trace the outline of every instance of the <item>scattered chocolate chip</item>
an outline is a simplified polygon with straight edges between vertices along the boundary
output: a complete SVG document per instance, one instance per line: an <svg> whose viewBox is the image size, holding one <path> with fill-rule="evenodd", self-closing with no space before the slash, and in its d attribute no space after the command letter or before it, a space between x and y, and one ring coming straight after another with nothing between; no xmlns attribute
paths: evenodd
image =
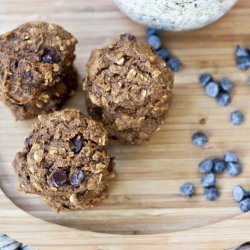
<svg viewBox="0 0 250 250"><path fill-rule="evenodd" d="M157 50L161 48L161 41L159 37L157 36L153 35L149 37L148 36L147 43L151 46L152 46L154 50Z"/></svg>
<svg viewBox="0 0 250 250"><path fill-rule="evenodd" d="M234 186L232 191L232 195L235 201L240 202L246 197L246 193L247 193L242 186L238 185L236 186Z"/></svg>
<svg viewBox="0 0 250 250"><path fill-rule="evenodd" d="M224 172L226 168L226 161L225 163L224 159L220 158L216 158L214 159L213 160L214 164L213 171L211 171L215 174L220 174Z"/></svg>
<svg viewBox="0 0 250 250"><path fill-rule="evenodd" d="M241 125L245 120L244 114L241 111L237 110L235 111L233 111L230 115L230 121L232 124L238 126L236 125Z"/></svg>
<svg viewBox="0 0 250 250"><path fill-rule="evenodd" d="M210 159L207 159L203 160L201 163L200 161L199 168L199 172L207 174L212 172L214 166L214 162Z"/></svg>
<svg viewBox="0 0 250 250"><path fill-rule="evenodd" d="M197 132L193 134L192 138L192 142L195 146L199 147L203 147L204 145L208 143L208 139L206 135L202 132Z"/></svg>
<svg viewBox="0 0 250 250"><path fill-rule="evenodd" d="M240 163L233 162L229 162L228 164L227 162L227 170L228 174L232 176L236 176L240 174L242 172L242 168L240 164Z"/></svg>
<svg viewBox="0 0 250 250"><path fill-rule="evenodd" d="M243 46L239 45L237 45L235 51L235 56L238 57L248 57L248 55L247 51Z"/></svg>
<svg viewBox="0 0 250 250"><path fill-rule="evenodd" d="M213 81L213 78L211 74L207 73L202 73L199 78L199 81L202 86L205 87L208 83Z"/></svg>
<svg viewBox="0 0 250 250"><path fill-rule="evenodd" d="M233 82L227 77L223 77L219 83L213 80L213 78L211 74L207 73L204 73L200 75L199 80L200 83L203 87L207 96L214 97L219 105L221 106L225 106L229 105L231 101L231 97L230 93L232 89L234 86Z"/></svg>
<svg viewBox="0 0 250 250"><path fill-rule="evenodd" d="M234 83L227 77L223 77L220 82L219 84L220 88L227 92L231 92L234 86Z"/></svg>
<svg viewBox="0 0 250 250"><path fill-rule="evenodd" d="M146 35L147 33L147 37L149 37L153 35L158 36L160 36L161 32L161 30L159 29L154 28L150 27L147 29Z"/></svg>
<svg viewBox="0 0 250 250"><path fill-rule="evenodd" d="M226 151L224 154L224 158L225 162L229 163L230 162L238 162L238 156L236 152L232 151Z"/></svg>
<svg viewBox="0 0 250 250"><path fill-rule="evenodd" d="M219 85L215 82L212 81L212 82L207 83L204 89L205 89L205 94L210 97L216 97L218 95L220 88L219 90Z"/></svg>
<svg viewBox="0 0 250 250"><path fill-rule="evenodd" d="M51 177L51 181L53 186L56 187L60 187L64 185L67 181L67 175L65 171L61 170L56 170L58 171L52 172Z"/></svg>
<svg viewBox="0 0 250 250"><path fill-rule="evenodd" d="M163 48L161 48L157 50L156 53L157 55L161 57L161 58L167 62L170 58L170 53L167 49Z"/></svg>
<svg viewBox="0 0 250 250"><path fill-rule="evenodd" d="M147 36L147 43L153 48L154 52L164 60L169 68L174 72L178 72L180 70L182 66L182 62L178 58L170 56L170 52L166 49L162 47L162 44L160 36L161 32L161 30L149 27L146 32Z"/></svg>
<svg viewBox="0 0 250 250"><path fill-rule="evenodd" d="M78 185L84 180L85 176L84 172L81 170L79 170L79 172L73 175L72 176L70 181L71 185Z"/></svg>
<svg viewBox="0 0 250 250"><path fill-rule="evenodd" d="M250 198L245 198L247 199L243 199L239 204L239 206L242 212L246 212L250 211Z"/></svg>
<svg viewBox="0 0 250 250"><path fill-rule="evenodd" d="M184 183L180 188L180 192L183 196L191 198L195 191L195 187L194 184L190 183Z"/></svg>
<svg viewBox="0 0 250 250"><path fill-rule="evenodd" d="M77 154L79 153L84 145L83 141L76 136L77 137L74 137L71 141L74 147L73 150L74 153Z"/></svg>
<svg viewBox="0 0 250 250"><path fill-rule="evenodd" d="M216 187L214 186L208 186L210 187L206 187L204 190L204 195L207 200L212 201L217 200L219 197L220 193Z"/></svg>
<svg viewBox="0 0 250 250"><path fill-rule="evenodd" d="M225 91L221 90L217 96L216 95L216 100L219 105L222 106L226 106L230 104L231 102L231 97L229 93Z"/></svg>
<svg viewBox="0 0 250 250"><path fill-rule="evenodd" d="M245 71L249 69L250 67L250 58L248 57L239 57L238 59L237 57L236 65L240 70Z"/></svg>
<svg viewBox="0 0 250 250"><path fill-rule="evenodd" d="M167 65L173 72L177 72L181 69L182 65L182 62L177 58L173 57L169 59L167 63Z"/></svg>
<svg viewBox="0 0 250 250"><path fill-rule="evenodd" d="M210 187L215 185L217 181L215 175L213 173L209 173L207 174L206 174L202 177L201 182L201 186L204 187Z"/></svg>

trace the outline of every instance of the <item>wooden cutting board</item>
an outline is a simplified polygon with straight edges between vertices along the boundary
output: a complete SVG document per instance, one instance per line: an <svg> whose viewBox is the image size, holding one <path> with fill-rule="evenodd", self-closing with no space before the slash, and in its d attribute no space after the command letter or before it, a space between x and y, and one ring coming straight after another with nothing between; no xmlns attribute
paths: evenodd
<svg viewBox="0 0 250 250"><path fill-rule="evenodd" d="M16 122L9 110L1 102L0 107L0 185L3 191L0 195L0 230L21 241L43 249L190 249L222 249L236 245L249 240L250 219L248 214L242 214L231 196L232 186L239 184L250 190L250 87L245 82L250 71L243 73L236 68L233 54L236 44L250 45L250 0L241 0L229 14L216 23L202 30L178 33L163 33L162 38L164 45L183 61L185 67L175 76L174 101L166 121L159 132L154 133L150 141L140 146L131 146L111 143L110 152L116 159L116 170L117 176L110 184L110 196L104 203L93 209L56 214L50 210L39 196L27 195L17 192L17 183L11 164L16 152L22 148L22 144L35 120ZM131 21L116 9L111 0L97 0L87 1L73 0L69 1L57 0L1 0L0 5L0 33L10 30L20 24L28 21L43 20L59 24L71 32L78 40L76 65L81 76L84 76L84 66L92 49L104 46L121 33L132 32L141 40L145 40L145 28ZM203 191L199 184L201 176L198 172L197 167L200 161L207 157L223 156L224 151L231 149L237 152L244 167L243 173L238 177L230 177L226 173L219 177L218 186L221 192L220 200L214 202L206 201L202 195ZM218 81L223 76L229 76L235 83L232 104L227 107L219 107L214 100L206 96L198 83L198 75L203 72L211 72ZM186 181L195 182L198 194L189 200L179 196L179 186ZM194 147L191 143L191 135L198 130L204 131L209 137L209 144L203 148ZM243 110L247 121L237 128L229 123L229 113L237 109ZM78 93L65 105L85 111L83 95L79 85Z"/></svg>

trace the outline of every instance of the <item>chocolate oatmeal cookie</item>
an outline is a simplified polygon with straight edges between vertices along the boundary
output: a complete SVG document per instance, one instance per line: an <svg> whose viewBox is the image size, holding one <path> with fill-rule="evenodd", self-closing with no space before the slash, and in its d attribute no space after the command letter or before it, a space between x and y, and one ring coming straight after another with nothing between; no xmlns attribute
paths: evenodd
<svg viewBox="0 0 250 250"><path fill-rule="evenodd" d="M18 120L28 119L44 113L48 113L58 109L69 96L73 94L77 86L77 74L74 68L73 63L75 56L74 52L77 41L74 37L60 26L43 22L34 22L24 24L12 31L0 36L0 97L10 108Z"/></svg>
<svg viewBox="0 0 250 250"><path fill-rule="evenodd" d="M83 115L78 110L70 109L61 111L57 111L47 115L39 115L39 120L33 127L31 134L25 141L25 146L22 151L17 154L13 163L19 182L19 187L20 191L41 195L48 204L56 211L77 209L78 208L88 208L93 206L108 196L108 180L112 173L112 162L107 152L107 133L101 124Z"/></svg>
<svg viewBox="0 0 250 250"><path fill-rule="evenodd" d="M102 49L96 49L92 51L91 55L86 67L86 76L83 83L83 88L86 92L88 109L89 113L96 119L102 121L111 138L120 140L126 143L137 144L149 139L150 134L158 128L164 120L172 99L172 90L174 78L173 74L164 61L154 53L149 45L137 41L136 37L131 34L125 34L120 36L118 40L107 47Z"/></svg>

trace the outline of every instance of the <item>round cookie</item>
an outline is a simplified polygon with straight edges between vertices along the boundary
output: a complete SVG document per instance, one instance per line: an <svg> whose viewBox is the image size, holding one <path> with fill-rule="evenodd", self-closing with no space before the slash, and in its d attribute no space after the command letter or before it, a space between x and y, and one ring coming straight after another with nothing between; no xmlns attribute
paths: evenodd
<svg viewBox="0 0 250 250"><path fill-rule="evenodd" d="M161 125L164 120L171 103L172 97L172 91L174 78L173 74L164 61L153 52L151 47L144 43L138 42L135 36L131 34L122 34L117 41L102 49L96 49L92 51L91 55L86 67L86 76L83 83L83 88L86 92L88 111L94 118L102 121L111 138L120 140L126 143L137 144L149 139L150 135L154 131Z"/></svg>
<svg viewBox="0 0 250 250"><path fill-rule="evenodd" d="M66 110L54 112L48 115L40 115L38 122L34 124L31 134L25 141L25 146L21 152L17 153L13 163L19 182L19 189L24 192L42 195L45 201L56 211L67 210L82 208L88 208L93 206L108 196L108 179L111 175L112 171L112 162L107 152L107 133L101 124L81 114L79 110L67 109Z"/></svg>
<svg viewBox="0 0 250 250"><path fill-rule="evenodd" d="M73 95L77 85L77 73L73 66L75 46L77 41L74 37L60 26L43 22L34 22L24 24L12 31L0 36L0 97L10 108L18 120L28 119L44 113L48 113L58 109L70 95Z"/></svg>

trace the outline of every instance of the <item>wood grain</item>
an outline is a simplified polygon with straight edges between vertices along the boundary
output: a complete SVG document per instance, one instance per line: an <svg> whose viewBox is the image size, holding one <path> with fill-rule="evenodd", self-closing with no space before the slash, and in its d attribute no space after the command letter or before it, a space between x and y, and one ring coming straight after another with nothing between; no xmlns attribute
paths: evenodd
<svg viewBox="0 0 250 250"><path fill-rule="evenodd" d="M54 250L58 249L63 250L73 249L78 250L82 249L87 250L107 250L105 249L116 250L144 249L151 250L160 249L177 250L191 249L194 250L217 250L226 249L233 246L236 246L247 240L249 236L250 218L249 214L243 214L226 221L195 229L180 232L148 235L120 235L97 233L83 231L65 227L50 223L33 217L17 207L6 197L4 193L0 190L0 212L1 229L17 240L38 248L44 250Z"/></svg>
<svg viewBox="0 0 250 250"><path fill-rule="evenodd" d="M84 245L90 250L94 244L108 246L112 249L128 249L133 244L150 249L159 249L166 245L183 247L187 244L197 243L197 249L213 249L236 245L247 239L246 227L250 228L249 215L241 215L237 205L231 197L231 188L238 183L249 189L250 135L249 118L250 88L244 83L249 72L243 73L236 69L233 54L236 43L249 44L250 1L241 0L231 12L221 20L205 29L189 32L163 34L164 45L185 62L183 70L176 74L174 102L164 125L161 130L153 135L150 141L140 146L127 146L114 143L110 145L110 153L116 157L117 178L111 182L109 199L95 209L67 213L53 214L39 196L21 194L16 191L17 184L11 164L15 153L20 150L34 120L23 122L16 122L10 112L4 105L0 103L0 185L4 192L20 209L12 205L1 192L0 228L18 239L45 249L54 249L52 244L57 244L64 249L63 244ZM127 31L132 32L141 40L145 40L145 28L129 20L114 7L111 0L74 1L50 0L1 0L0 5L0 33L5 32L26 21L43 20L60 24L75 35L78 41L76 65L81 76L84 76L84 66L92 49L96 47L102 47L119 34ZM237 151L244 167L243 175L234 179L225 174L219 178L218 185L222 194L217 202L205 201L199 184L200 176L197 170L198 163L206 157L221 156L228 148ZM219 107L214 100L206 97L198 83L198 75L205 71L210 72L218 79L225 75L229 76L236 84L231 105L225 108ZM179 186L186 181L193 181L197 186L197 195L188 201L179 195ZM191 134L198 130L204 130L209 137L209 145L202 149L194 147L191 143ZM229 124L229 113L236 109L242 110L246 116L246 121L241 127L235 127ZM65 106L78 108L85 112L83 95L80 86L77 94ZM120 236L89 233L85 231L75 231L69 228L117 234L152 234L148 236ZM26 214L22 210L40 219L69 227L64 228L35 219ZM70 237L66 237L60 242L59 238L67 232ZM36 237L30 239L29 234L35 230ZM199 122L203 117L207 121L203 126ZM205 239L204 244L200 238L204 233ZM232 232L230 224L236 228ZM160 235L151 235L157 233L164 233Z"/></svg>

